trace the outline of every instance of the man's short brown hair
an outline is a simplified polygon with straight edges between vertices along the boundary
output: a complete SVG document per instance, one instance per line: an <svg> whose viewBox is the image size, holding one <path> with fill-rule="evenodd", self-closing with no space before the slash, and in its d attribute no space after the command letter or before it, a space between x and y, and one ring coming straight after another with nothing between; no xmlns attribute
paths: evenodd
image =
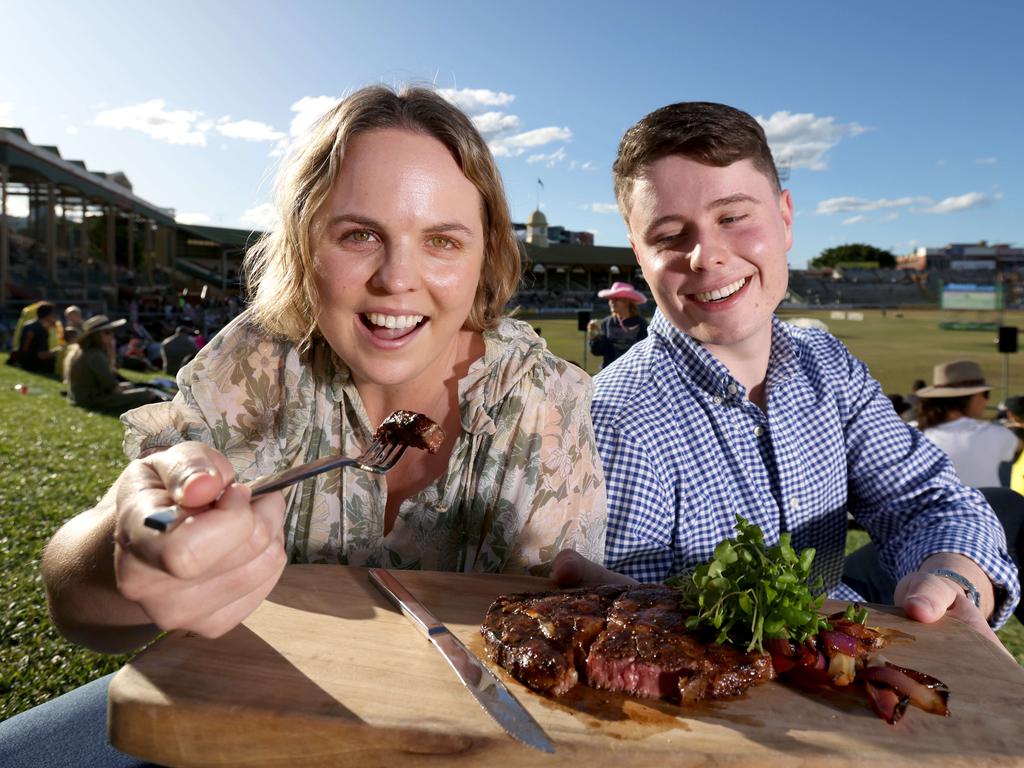
<svg viewBox="0 0 1024 768"><path fill-rule="evenodd" d="M620 211L628 223L633 185L651 164L669 155L681 155L707 165L722 167L747 159L781 191L777 170L763 129L753 117L744 111L722 104L706 102L680 102L663 107L647 115L624 133L613 168L615 194Z"/></svg>

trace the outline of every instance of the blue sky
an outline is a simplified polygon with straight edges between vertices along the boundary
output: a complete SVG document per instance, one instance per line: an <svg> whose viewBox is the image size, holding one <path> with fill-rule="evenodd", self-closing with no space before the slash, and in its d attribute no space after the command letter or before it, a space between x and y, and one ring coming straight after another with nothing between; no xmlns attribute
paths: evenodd
<svg viewBox="0 0 1024 768"><path fill-rule="evenodd" d="M1024 5L1016 3L908 2L809 3L766 2L444 2L376 0L372 2L102 2L86 4L6 1L3 5L4 44L0 54L0 124L22 126L33 142L58 145L64 158L85 160L91 170L125 171L140 196L196 223L238 227L263 223L280 152L319 108L348 91L368 83L434 83L475 117L497 154L515 219L522 222L539 200L550 223L594 232L598 245L627 245L625 228L613 205L610 169L621 133L645 113L676 100L713 100L738 106L763 120L777 158L789 158L789 182L798 212L790 264L799 268L828 246L862 241L903 254L918 246L984 240L1022 245L1024 222L1024 76L1019 50Z"/></svg>

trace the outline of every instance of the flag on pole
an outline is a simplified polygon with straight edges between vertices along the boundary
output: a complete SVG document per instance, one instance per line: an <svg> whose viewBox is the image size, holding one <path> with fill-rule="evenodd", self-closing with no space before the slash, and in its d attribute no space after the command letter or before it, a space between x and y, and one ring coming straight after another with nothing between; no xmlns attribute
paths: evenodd
<svg viewBox="0 0 1024 768"><path fill-rule="evenodd" d="M544 187L544 185L541 179L539 178L538 177L537 182L541 189L545 188Z"/></svg>

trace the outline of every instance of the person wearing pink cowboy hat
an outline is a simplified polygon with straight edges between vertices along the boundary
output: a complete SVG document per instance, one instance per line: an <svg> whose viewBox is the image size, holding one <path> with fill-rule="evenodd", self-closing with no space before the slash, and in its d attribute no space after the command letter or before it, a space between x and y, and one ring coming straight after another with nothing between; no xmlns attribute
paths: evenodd
<svg viewBox="0 0 1024 768"><path fill-rule="evenodd" d="M602 368L606 367L621 356L633 345L647 336L647 323L639 314L638 307L648 299L631 284L624 282L614 282L611 287L598 292L598 298L608 299L611 315L600 322L594 320L588 325L589 347L592 354L603 358Z"/></svg>

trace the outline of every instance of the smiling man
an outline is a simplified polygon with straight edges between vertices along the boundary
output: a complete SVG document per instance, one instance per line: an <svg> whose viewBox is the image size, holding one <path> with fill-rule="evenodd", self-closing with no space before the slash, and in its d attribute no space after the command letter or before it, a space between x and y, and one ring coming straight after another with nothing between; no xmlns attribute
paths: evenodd
<svg viewBox="0 0 1024 768"><path fill-rule="evenodd" d="M710 559L717 542L732 537L737 513L760 525L770 543L789 530L795 547L816 547L815 569L834 598L899 603L911 618L931 622L948 612L966 620L998 643L989 626L1001 626L1019 599L1018 576L998 520L981 494L962 485L945 455L897 417L879 385L838 340L823 331L794 328L773 315L788 289L787 253L792 244L793 204L789 191L783 191L763 131L751 115L724 105L694 102L671 105L655 111L625 132L614 167L616 195L636 257L658 306L648 337L597 376L592 412L610 497L606 566L642 581L658 581ZM866 528L877 547L883 586L875 574L843 572L848 511Z"/></svg>

